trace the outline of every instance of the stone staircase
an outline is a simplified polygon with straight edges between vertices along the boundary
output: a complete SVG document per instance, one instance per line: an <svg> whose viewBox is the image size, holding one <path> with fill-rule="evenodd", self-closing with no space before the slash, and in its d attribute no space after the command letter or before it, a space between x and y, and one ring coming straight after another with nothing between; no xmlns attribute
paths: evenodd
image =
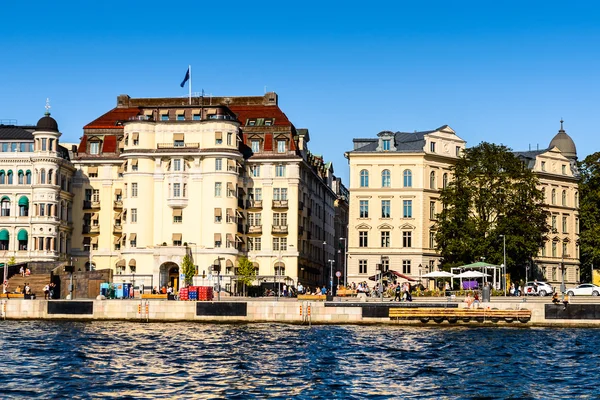
<svg viewBox="0 0 600 400"><path fill-rule="evenodd" d="M19 273L9 279L9 288L10 292L14 292L18 286L23 290L26 282L28 282L32 293L36 294L37 298L44 299L44 294L43 289L46 285L50 283L50 274L32 274L28 276L22 277Z"/></svg>

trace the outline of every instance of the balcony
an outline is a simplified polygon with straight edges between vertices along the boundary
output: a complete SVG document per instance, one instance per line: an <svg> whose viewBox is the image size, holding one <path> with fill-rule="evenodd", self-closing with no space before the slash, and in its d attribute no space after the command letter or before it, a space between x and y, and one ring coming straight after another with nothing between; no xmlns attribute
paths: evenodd
<svg viewBox="0 0 600 400"><path fill-rule="evenodd" d="M83 208L84 210L99 209L100 207L100 202L98 201L83 200Z"/></svg>
<svg viewBox="0 0 600 400"><path fill-rule="evenodd" d="M113 232L116 233L122 233L123 228L122 225L114 225L113 228Z"/></svg>
<svg viewBox="0 0 600 400"><path fill-rule="evenodd" d="M286 225L276 225L272 226L272 233L275 234L287 234L288 232L288 226Z"/></svg>
<svg viewBox="0 0 600 400"><path fill-rule="evenodd" d="M100 227L99 225L95 225L90 227L90 233L92 234L96 234L100 233Z"/></svg>
<svg viewBox="0 0 600 400"><path fill-rule="evenodd" d="M287 209L288 207L288 200L273 200L272 204L272 208L283 208Z"/></svg>
<svg viewBox="0 0 600 400"><path fill-rule="evenodd" d="M262 225L249 225L248 228L248 234L262 234Z"/></svg>
<svg viewBox="0 0 600 400"><path fill-rule="evenodd" d="M185 143L182 145L177 144L173 143L158 143L157 146L158 149L198 149L199 147L199 143Z"/></svg>
<svg viewBox="0 0 600 400"><path fill-rule="evenodd" d="M261 209L263 208L262 204L262 200L248 200L247 203L247 208L250 209Z"/></svg>
<svg viewBox="0 0 600 400"><path fill-rule="evenodd" d="M167 205L172 208L183 208L187 207L188 203L188 199L185 197L170 197L172 198L167 198Z"/></svg>
<svg viewBox="0 0 600 400"><path fill-rule="evenodd" d="M113 203L113 208L116 209L121 209L123 208L123 204L122 200L115 200Z"/></svg>

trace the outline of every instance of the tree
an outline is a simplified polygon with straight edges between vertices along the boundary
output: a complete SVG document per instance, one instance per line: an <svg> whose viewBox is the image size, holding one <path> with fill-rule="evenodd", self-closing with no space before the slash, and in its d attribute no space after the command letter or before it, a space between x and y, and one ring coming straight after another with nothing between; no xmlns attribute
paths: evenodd
<svg viewBox="0 0 600 400"><path fill-rule="evenodd" d="M245 293L246 286L251 284L256 278L256 272L253 263L246 257L240 257L238 260L238 269L237 271L238 281L244 285L244 297Z"/></svg>
<svg viewBox="0 0 600 400"><path fill-rule="evenodd" d="M444 269L480 261L485 256L485 261L496 264L503 263L503 234L506 239L506 249L507 271L515 276L523 276L525 271L523 265L531 260L538 252L548 231L547 213L543 205L543 192L538 189L539 181L532 171L526 166L505 146L483 142L477 146L467 149L452 169L454 179L441 192L440 198L443 206L436 225L436 245L441 254Z"/></svg>
<svg viewBox="0 0 600 400"><path fill-rule="evenodd" d="M8 261L7 263L9 266L17 264L16 263L16 259L13 255Z"/></svg>
<svg viewBox="0 0 600 400"><path fill-rule="evenodd" d="M600 265L600 151L586 157L583 161L579 163L579 169L581 176L579 184L579 194L580 198L579 205L580 231L579 239L580 247L580 257L581 265L586 267L581 268L581 282L591 282L591 267L595 265Z"/></svg>
<svg viewBox="0 0 600 400"><path fill-rule="evenodd" d="M190 254L186 254L183 259L182 264L182 271L185 277L185 283L189 285L193 283L193 276L194 276L196 272L196 268L189 255Z"/></svg>

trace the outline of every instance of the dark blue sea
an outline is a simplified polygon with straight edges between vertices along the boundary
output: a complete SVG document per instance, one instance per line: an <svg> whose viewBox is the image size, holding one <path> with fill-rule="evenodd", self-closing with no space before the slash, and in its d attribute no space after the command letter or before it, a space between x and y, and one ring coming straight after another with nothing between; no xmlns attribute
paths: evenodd
<svg viewBox="0 0 600 400"><path fill-rule="evenodd" d="M2 351L0 366L0 399L111 399L222 399L306 398L323 399L387 399L391 398L424 399L550 399L599 398L600 358L597 345L600 341L600 329L543 329L516 327L475 327L317 326L311 327L273 324L225 325L190 323L167 323L0 321L0 343Z"/></svg>

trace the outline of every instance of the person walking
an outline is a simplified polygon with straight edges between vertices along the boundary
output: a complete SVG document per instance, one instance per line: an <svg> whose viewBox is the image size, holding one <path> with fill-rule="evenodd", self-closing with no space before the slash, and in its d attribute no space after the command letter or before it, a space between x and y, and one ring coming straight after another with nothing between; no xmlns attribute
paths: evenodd
<svg viewBox="0 0 600 400"><path fill-rule="evenodd" d="M393 300L394 301L401 301L401 293L402 295L401 285L398 283L395 288L395 296Z"/></svg>

